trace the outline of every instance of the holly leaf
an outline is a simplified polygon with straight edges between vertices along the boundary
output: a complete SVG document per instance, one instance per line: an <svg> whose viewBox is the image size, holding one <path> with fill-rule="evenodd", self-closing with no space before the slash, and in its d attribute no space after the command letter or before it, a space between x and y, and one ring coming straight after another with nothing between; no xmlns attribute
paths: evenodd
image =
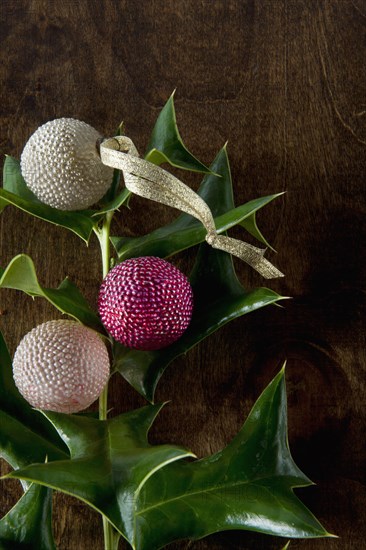
<svg viewBox="0 0 366 550"><path fill-rule="evenodd" d="M232 193L232 186L229 162L225 145L210 168L211 173L205 176L199 189L198 193L210 206L213 213L217 232L222 233L239 224L261 242L273 250L261 233L256 223L256 212L284 193L279 193L255 199L235 208ZM196 219L186 214L181 214L175 221L150 233L140 237L111 237L111 241L118 255L120 261L133 257L152 255L165 258L205 241L206 231L202 224ZM220 190L226 186L229 191L225 204L220 204ZM217 175L225 178L225 182L221 182Z"/></svg>
<svg viewBox="0 0 366 550"><path fill-rule="evenodd" d="M42 462L47 458L53 460L68 458L67 448L57 434L51 423L39 412L32 408L19 392L14 382L12 370L12 362L3 336L0 331L0 455L15 468L19 468L34 462Z"/></svg>
<svg viewBox="0 0 366 550"><path fill-rule="evenodd" d="M260 242L275 252L274 248L270 245L258 227L256 219L256 212L250 213L250 215L239 222L242 227L243 227L253 236ZM278 194L282 195L283 193Z"/></svg>
<svg viewBox="0 0 366 550"><path fill-rule="evenodd" d="M187 330L180 339L168 347L161 350L151 351L142 351L128 349L119 344L115 344L115 358L113 366L139 393L149 401L153 402L156 389L159 381L165 370L175 358L186 353L201 341L232 320L267 305L273 304L284 298L269 289L261 288L248 292L244 292L240 295L228 294L224 297L222 295L208 306L208 299L196 302L191 322ZM220 280L218 284L223 284L224 280ZM205 255L201 255L202 262ZM211 282L206 279L207 285Z"/></svg>
<svg viewBox="0 0 366 550"><path fill-rule="evenodd" d="M71 459L47 464L34 464L5 476L41 483L76 496L103 514L130 543L135 550L157 550L177 539L198 539L218 531L240 529L293 538L332 537L294 494L293 489L310 485L311 481L298 468L291 457L287 437L287 412L284 373L283 368L258 399L238 435L221 451L209 457L191 462L177 460L191 455L187 451L169 446L148 446L146 434L161 406L150 406L121 415L111 420L103 421L56 413L46 414L70 448Z"/></svg>
<svg viewBox="0 0 366 550"><path fill-rule="evenodd" d="M3 189L0 189L0 212L2 212L6 206L12 205L34 216L54 224L67 228L79 236L87 243L95 224L95 221L92 216L96 214L96 211L90 210L77 211L73 212L59 210L51 207L39 201L27 187L21 173L19 161L10 156L6 156L3 172Z"/></svg>
<svg viewBox="0 0 366 550"><path fill-rule="evenodd" d="M283 368L257 400L242 429L225 449L209 457L189 463L185 461L167 466L148 479L142 488L136 500L134 519L129 536L130 544L137 550L156 550L178 539L198 539L219 531L241 529L294 538L302 538L331 536L293 493L293 488L310 485L311 481L297 467L290 454L287 438L287 417L284 372Z"/></svg>
<svg viewBox="0 0 366 550"><path fill-rule="evenodd" d="M15 550L13 549L26 550L34 549L41 550L56 550L52 532L52 491L39 485L32 484L27 490L14 507L0 520L0 546L1 550Z"/></svg>
<svg viewBox="0 0 366 550"><path fill-rule="evenodd" d="M207 233L202 224L193 218L189 219L189 216L183 214L173 222L150 233L141 237L123 238L125 237L111 237L111 241L118 255L120 261L133 257L137 257L151 255L165 258L201 243L204 242ZM261 242L272 248L266 241L256 225L253 225L253 220L256 212L283 193L279 193L262 197L252 200L247 203L232 209L214 218L216 230L220 234L237 225L241 225Z"/></svg>
<svg viewBox="0 0 366 550"><path fill-rule="evenodd" d="M149 401L153 401L157 385L164 371L171 362L230 321L243 315L283 299L280 295L267 288L260 288L249 291L245 290L237 279L230 255L203 244L200 247L191 277L191 282L194 294L194 309L191 322L187 330L180 339L170 346L161 350L147 352L128 349L116 343L114 368L140 393ZM226 148L222 148L211 167L211 171L220 175L218 176L212 173L205 177L200 188L199 193L209 205L215 216L221 216L234 207L230 169ZM184 214L176 222L182 229L192 223L192 218Z"/></svg>
<svg viewBox="0 0 366 550"><path fill-rule="evenodd" d="M33 193L27 186L23 177L21 173L20 164L18 160L8 155L6 156L3 168L3 188L8 191L24 199L35 203L42 204Z"/></svg>
<svg viewBox="0 0 366 550"><path fill-rule="evenodd" d="M6 476L39 483L59 490L79 498L105 516L109 521L124 537L128 538L133 518L134 505L138 495L148 478L161 468L174 461L187 457L195 456L190 452L174 445L150 446L146 437L150 427L162 406L150 406L126 413L105 421L79 416L48 412L44 414L52 423L70 450L71 459L43 464L34 464L11 473Z"/></svg>
<svg viewBox="0 0 366 550"><path fill-rule="evenodd" d="M127 204L129 199L132 193L125 188L117 194L114 198L104 204L100 210L96 211L91 215L94 217L98 217L108 212L112 212L118 210L122 205Z"/></svg>
<svg viewBox="0 0 366 550"><path fill-rule="evenodd" d="M67 278L61 283L57 289L50 289L41 286L38 280L34 264L32 260L28 255L20 254L13 258L5 270L0 270L0 288L4 288L20 290L33 297L42 297L46 299L60 311L65 314L96 330L105 332L99 318L89 305L76 286Z"/></svg>
<svg viewBox="0 0 366 550"><path fill-rule="evenodd" d="M161 111L155 124L145 155L145 159L157 165L167 162L173 166L187 170L198 172L208 173L211 171L187 150L183 142L177 126L175 109L174 104L174 91Z"/></svg>

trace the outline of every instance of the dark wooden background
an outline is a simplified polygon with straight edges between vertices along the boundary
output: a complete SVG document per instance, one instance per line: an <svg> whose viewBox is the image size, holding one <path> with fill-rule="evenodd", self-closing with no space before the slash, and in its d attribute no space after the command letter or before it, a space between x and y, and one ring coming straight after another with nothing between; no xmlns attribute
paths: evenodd
<svg viewBox="0 0 366 550"><path fill-rule="evenodd" d="M293 299L282 308L269 307L235 321L170 367L158 388L158 400L172 399L154 428L151 440L185 444L202 457L219 449L239 430L252 404L286 358L289 407L289 439L295 461L318 485L298 492L337 540L292 541L290 549L345 550L366 548L365 431L365 277L366 73L366 0L133 0L77 1L3 0L1 6L0 152L19 156L27 138L42 122L67 115L86 121L108 136L122 119L139 150L144 150L157 114L175 87L179 127L186 144L202 160L209 164L227 138L237 202L284 190L288 192L259 215L260 227L279 253L270 257L287 276L268 285ZM55 286L68 274L95 305L100 276L99 252L94 240L87 249L74 235L8 208L1 217L1 266L5 266L13 256L24 251L32 255L45 286ZM99 517L76 500L56 495L55 535L60 550L102 549L102 533ZM43 301L33 301L17 292L1 291L2 326L12 352L23 334L39 323L55 317L55 311ZM115 234L137 235L175 217L174 211L134 198L132 211L120 215L113 229ZM219 534L198 542L173 544L173 549L281 549L283 540L240 532ZM122 380L115 380L111 398L117 412L141 405L144 401ZM20 495L17 482L1 482L0 511L4 514ZM237 264L240 278L250 288L264 282L243 264ZM188 253L179 257L178 266L188 271L192 258ZM185 174L186 181L195 186L200 178Z"/></svg>

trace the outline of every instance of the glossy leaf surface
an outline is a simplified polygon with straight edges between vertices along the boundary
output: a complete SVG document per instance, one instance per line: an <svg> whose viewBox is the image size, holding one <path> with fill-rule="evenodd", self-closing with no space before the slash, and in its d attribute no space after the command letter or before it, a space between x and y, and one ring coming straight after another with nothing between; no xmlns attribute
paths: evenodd
<svg viewBox="0 0 366 550"><path fill-rule="evenodd" d="M88 326L96 330L103 331L103 327L97 315L91 308L76 286L67 278L61 283L57 289L50 289L42 287L38 280L34 264L31 258L25 254L21 254L12 259L6 269L0 271L0 288L16 289L24 292L33 297L42 297L46 299L60 311L70 316Z"/></svg>
<svg viewBox="0 0 366 550"><path fill-rule="evenodd" d="M99 217L105 213L114 211L119 209L123 205L127 203L131 195L130 191L125 188L117 194L114 198L104 204L100 210L96 211L91 215L94 217Z"/></svg>
<svg viewBox="0 0 366 550"><path fill-rule="evenodd" d="M52 491L40 485L32 484L27 490L14 507L0 520L0 550L57 550L53 539L51 522L52 514Z"/></svg>
<svg viewBox="0 0 366 550"><path fill-rule="evenodd" d="M168 347L161 350L147 352L136 350L130 350L116 344L114 366L135 389L149 401L153 403L156 387L161 377L168 365L177 357L187 352L201 341L230 321L240 316L276 302L282 299L280 295L268 289L263 288L254 290L240 295L233 295L225 299L217 298L208 310L207 301L197 302L191 323L184 335L175 343Z"/></svg>
<svg viewBox="0 0 366 550"><path fill-rule="evenodd" d="M6 155L6 156L3 168L3 188L7 191L12 193L24 199L34 203L42 204L33 193L27 186L23 177L21 173L20 164L18 160L13 157Z"/></svg>
<svg viewBox="0 0 366 550"><path fill-rule="evenodd" d="M19 161L7 155L4 165L3 174L3 189L0 189L0 213L7 205L12 205L34 216L49 222L66 228L74 232L86 242L88 242L96 220L91 217L96 212L88 210L73 212L58 210L40 202L27 187L21 174Z"/></svg>
<svg viewBox="0 0 366 550"><path fill-rule="evenodd" d="M207 458L189 463L185 461L167 466L150 478L142 488L136 503L135 531L130 541L136 550L156 550L175 540L188 538L197 539L218 531L237 529L253 530L264 533L289 537L321 537L329 535L312 514L293 493L292 488L312 484L293 462L287 443L287 420L284 374L282 370L258 399L240 432L225 449Z"/></svg>
<svg viewBox="0 0 366 550"><path fill-rule="evenodd" d="M199 251L191 277L191 282L194 293L194 310L192 320L187 330L177 342L159 351L147 352L131 350L116 345L115 367L132 386L151 402L153 398L157 384L166 367L178 356L185 353L202 340L231 320L282 299L278 294L266 288L262 288L246 291L237 279L230 255L202 244ZM230 169L225 147L219 153L210 169L222 177L210 174L205 177L198 192L209 205L214 215L223 217L227 211L234 209ZM175 223L181 230L192 225L192 217L182 214ZM168 243L168 231L163 238L164 242ZM195 231L201 231L197 225ZM179 234L176 226L178 238Z"/></svg>
<svg viewBox="0 0 366 550"><path fill-rule="evenodd" d="M144 236L131 238L115 237L110 238L117 253L120 261L133 257L152 255L166 258L186 249L204 242L206 234L206 231L200 222L186 215L181 215L177 220L170 224L160 228ZM243 225L248 222L245 228L259 240L267 246L270 246L260 232L257 226L253 226L253 217L257 211L282 194L275 194L255 199L236 208L234 208L215 218L215 224L218 233L222 233L239 224Z"/></svg>
<svg viewBox="0 0 366 550"><path fill-rule="evenodd" d="M145 159L157 165L167 162L173 166L191 171L207 173L209 169L190 153L184 145L177 126L174 102L174 92L161 111L155 124L145 155Z"/></svg>
<svg viewBox="0 0 366 550"><path fill-rule="evenodd" d="M67 448L59 437L51 424L40 412L33 409L21 395L15 385L12 372L12 362L4 338L0 332L0 455L15 468L19 468L34 462L43 462L48 456L48 460L56 460L68 457Z"/></svg>
<svg viewBox="0 0 366 550"><path fill-rule="evenodd" d="M243 227L253 236L260 242L274 251L274 249L268 242L258 227L256 219L256 211L250 215L241 221L240 220L240 225ZM281 193L275 196L283 195Z"/></svg>
<svg viewBox="0 0 366 550"><path fill-rule="evenodd" d="M310 480L301 472L292 459L287 443L287 417L284 372L283 368L257 400L242 429L225 449L209 457L191 462L177 459L190 455L185 450L166 446L149 447L146 434L160 407L150 406L120 416L112 420L102 421L53 413L46 414L70 448L71 460L29 466L7 476L33 481L56 488L80 498L104 514L136 550L157 550L177 539L197 539L218 531L234 529L242 529L294 538L331 536L293 493L293 488L311 485Z"/></svg>
<svg viewBox="0 0 366 550"><path fill-rule="evenodd" d="M44 464L33 464L19 471L11 472L8 477L15 477L29 481L35 481L79 498L107 517L117 530L128 539L134 524L134 506L137 496L150 476L168 463L193 455L184 449L170 445L150 446L147 440L147 432L162 406L148 406L141 409L126 413L110 420L104 421L79 416L48 412L46 415L70 449L71 459Z"/></svg>

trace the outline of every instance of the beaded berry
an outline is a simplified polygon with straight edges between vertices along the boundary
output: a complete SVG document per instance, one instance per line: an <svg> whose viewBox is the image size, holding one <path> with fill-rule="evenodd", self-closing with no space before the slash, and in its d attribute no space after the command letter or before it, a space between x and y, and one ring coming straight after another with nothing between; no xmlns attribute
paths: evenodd
<svg viewBox="0 0 366 550"><path fill-rule="evenodd" d="M174 266L161 258L153 257L140 257L126 260L113 268L104 280L100 289L98 304L99 313L104 326L117 341L130 348L141 350L155 350L168 346L180 338L187 328L191 319L193 307L193 294L191 286L186 276Z"/></svg>
<svg viewBox="0 0 366 550"><path fill-rule="evenodd" d="M48 122L38 128L29 139L25 146L21 156L21 171L27 185L39 200L52 207L63 210L81 210L89 207L101 199L112 184L113 169L102 164L97 148L97 142L102 136L91 126L81 121L70 118L60 118Z"/></svg>
<svg viewBox="0 0 366 550"><path fill-rule="evenodd" d="M73 413L78 412L86 408L98 398L109 378L110 364L108 353L105 344L97 333L75 321L65 320L52 320L37 326L24 336L16 350L13 362L13 376L18 389L25 399L34 407L42 409L65 413Z"/></svg>

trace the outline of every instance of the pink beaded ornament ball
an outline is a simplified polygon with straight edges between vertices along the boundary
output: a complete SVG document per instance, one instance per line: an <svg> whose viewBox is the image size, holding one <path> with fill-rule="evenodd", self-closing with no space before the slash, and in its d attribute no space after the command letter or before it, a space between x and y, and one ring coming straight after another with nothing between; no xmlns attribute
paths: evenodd
<svg viewBox="0 0 366 550"><path fill-rule="evenodd" d="M186 276L174 266L161 258L153 257L141 257L126 260L113 268L102 283L99 295L98 308L101 319L105 327L117 341L130 348L141 350L155 350L168 346L180 338L187 328L191 319L193 307L193 294L191 286Z"/></svg>
<svg viewBox="0 0 366 550"><path fill-rule="evenodd" d="M78 412L86 408L98 398L109 378L110 363L107 349L99 334L75 321L61 319L46 322L36 327L24 336L18 346L13 359L13 375L16 386L25 399L34 407L42 409L65 413L73 413Z"/></svg>

